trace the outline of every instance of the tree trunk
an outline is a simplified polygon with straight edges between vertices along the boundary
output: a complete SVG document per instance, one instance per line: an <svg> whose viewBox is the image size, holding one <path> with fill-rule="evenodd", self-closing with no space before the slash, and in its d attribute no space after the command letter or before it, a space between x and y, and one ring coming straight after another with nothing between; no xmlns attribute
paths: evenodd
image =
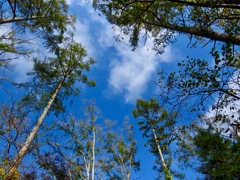
<svg viewBox="0 0 240 180"><path fill-rule="evenodd" d="M197 1L180 0L166 0L168 1L181 4L188 6L193 6L214 8L225 8L240 9L240 6L238 6L240 3L240 1L238 0L219 0L215 1L211 0Z"/></svg>
<svg viewBox="0 0 240 180"><path fill-rule="evenodd" d="M22 160L27 153L32 142L35 137L47 114L58 93L60 90L66 77L64 77L60 82L58 86L55 90L51 98L48 102L41 115L33 129L30 133L24 144L16 156L12 164L9 169L5 174L6 175L11 175L12 171L15 169L17 169Z"/></svg>
<svg viewBox="0 0 240 180"><path fill-rule="evenodd" d="M92 149L93 147L92 152L93 157L92 162L92 180L94 180L95 166L95 129L93 132L93 145Z"/></svg>
<svg viewBox="0 0 240 180"><path fill-rule="evenodd" d="M151 126L152 131L154 136L155 143L156 143L160 158L163 166L165 178L167 180L172 180L171 174L170 173L166 164L162 153L161 148L158 141L154 127ZM171 177L168 177L169 176Z"/></svg>

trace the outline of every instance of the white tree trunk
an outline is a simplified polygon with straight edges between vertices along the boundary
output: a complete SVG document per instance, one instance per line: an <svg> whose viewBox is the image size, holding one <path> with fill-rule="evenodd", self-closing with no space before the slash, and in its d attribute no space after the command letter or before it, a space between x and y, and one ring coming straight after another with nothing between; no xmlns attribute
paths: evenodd
<svg viewBox="0 0 240 180"><path fill-rule="evenodd" d="M160 157L164 170L164 173L166 176L165 172L166 174L165 170L167 170L169 174L170 174L170 173L164 159L161 148L158 141L156 133L154 127L151 126L155 141L155 142L157 146L157 147Z"/></svg>

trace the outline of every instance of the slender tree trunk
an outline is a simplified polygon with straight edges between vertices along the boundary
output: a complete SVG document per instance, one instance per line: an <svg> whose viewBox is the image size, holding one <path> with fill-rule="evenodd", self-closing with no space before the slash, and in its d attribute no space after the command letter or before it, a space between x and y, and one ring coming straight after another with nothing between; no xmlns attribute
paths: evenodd
<svg viewBox="0 0 240 180"><path fill-rule="evenodd" d="M22 160L27 153L31 144L33 140L37 134L37 133L45 118L54 101L64 82L66 77L64 77L60 82L58 86L55 90L53 94L43 111L41 115L33 129L30 133L26 140L24 144L16 156L14 160L12 165L11 165L9 169L6 173L5 175L11 175L14 169L17 169Z"/></svg>
<svg viewBox="0 0 240 180"><path fill-rule="evenodd" d="M87 169L86 167L87 173L87 180L90 180L90 165L92 164L89 163L86 165Z"/></svg>
<svg viewBox="0 0 240 180"><path fill-rule="evenodd" d="M163 166L164 170L165 179L168 180L172 180L172 178L167 166L164 159L161 148L159 144L159 141L158 141L156 133L154 127L151 126L154 137L155 143L156 143L160 158ZM165 178L169 176L170 176L169 178Z"/></svg>
<svg viewBox="0 0 240 180"><path fill-rule="evenodd" d="M92 154L93 152L92 156L93 154L92 165L92 180L94 180L95 166L95 140L96 142L95 137L96 139L95 134L95 129L93 132L93 145L92 149L93 147Z"/></svg>
<svg viewBox="0 0 240 180"><path fill-rule="evenodd" d="M83 156L85 166L86 170L87 178L84 179L90 180L90 169L91 163L88 163L88 161L86 156L81 150L81 153Z"/></svg>

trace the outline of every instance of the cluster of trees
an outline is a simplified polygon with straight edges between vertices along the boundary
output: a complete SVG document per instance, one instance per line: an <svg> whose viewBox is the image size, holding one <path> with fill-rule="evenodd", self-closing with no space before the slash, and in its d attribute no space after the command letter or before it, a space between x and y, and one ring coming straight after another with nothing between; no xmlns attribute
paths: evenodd
<svg viewBox="0 0 240 180"><path fill-rule="evenodd" d="M0 2L1 12L0 24L6 32L1 33L0 51L1 55L0 67L2 72L7 71L11 66L11 61L27 59L33 63L33 68L27 73L29 77L27 82L17 83L8 77L1 77L1 90L10 100L2 100L0 112L0 140L1 144L0 167L0 179L6 180L21 179L117 179L130 179L133 171L139 171L139 161L135 160L137 149L132 126L125 119L123 129L118 129L113 121L108 120L97 122L100 113L93 101L86 105L85 118L83 119L66 114L66 102L75 96L79 96L81 91L76 84L84 83L91 87L95 86L96 82L88 78L86 73L96 61L92 58L86 59L87 53L80 43L74 41L74 32L69 31L74 28L75 16L69 13L66 1L62 0L38 1L12 0ZM43 47L42 51L47 53L42 60L34 45ZM61 116L63 118L47 123L43 123L47 116L56 119Z"/></svg>
<svg viewBox="0 0 240 180"><path fill-rule="evenodd" d="M80 43L74 41L73 32L69 32L68 26L74 26L76 17L69 13L66 1L62 0L37 1L21 0L9 0L0 2L1 13L0 26L7 30L0 35L0 67L2 72L10 67L11 60L27 58L33 62L33 68L29 73L28 82L17 83L6 77L0 77L1 91L8 95L10 101L1 102L0 115L0 140L1 144L0 167L0 178L5 180L14 179L130 179L133 172L139 170L140 164L136 159L137 145L134 139L133 126L125 119L123 129L118 130L112 121L97 122L100 117L100 113L94 102L86 103L85 115L84 119L65 113L64 100L80 95L80 90L75 84L79 82L85 83L91 87L95 86L96 82L86 77L86 73L96 61L92 59L86 60L87 53ZM169 43L175 42L180 34L186 35L189 39L187 46L211 46L211 53L213 61L188 57L188 59L178 63L179 68L176 72L160 71L158 84L159 94L148 100L137 99L136 106L131 113L138 120L139 128L145 138L151 152L156 158L156 162L153 168L159 173L158 179L170 180L174 178L184 179L184 174L179 173L174 165L175 160L181 162L182 166L190 167L204 175L204 179L240 179L239 104L240 97L239 74L240 16L240 3L236 0L222 0L218 1L200 0L150 0L146 1L130 0L93 0L93 7L100 10L113 25L121 28L121 35L128 37L134 50L138 45L140 39L154 38L154 50L161 54ZM25 44L32 43L32 38L38 38L49 55L42 60L36 50ZM47 115L60 119L51 124L43 124ZM13 96L6 88L13 87L23 93ZM186 119L184 125L179 123L179 119ZM211 108L211 116L205 113Z"/></svg>
<svg viewBox="0 0 240 180"><path fill-rule="evenodd" d="M211 59L197 59L187 56L187 60L181 60L178 64L178 68L174 73L164 69L159 72L159 80L157 84L159 94L147 101L139 99L133 112L134 117L139 119L139 127L143 134L147 139L150 146L150 150L156 157L156 161L160 168L156 168L158 172L163 172L165 179L171 179L174 177L182 178L184 177L174 171L171 160L173 156L169 150L174 150L175 145L177 148L174 153L179 155L177 160L183 162L183 165L190 167L204 175L203 179L240 179L239 172L240 172L239 163L239 103L240 98L239 63L240 59L239 54L240 14L240 3L235 0L207 1L209 0L151 0L147 1L129 0L95 0L92 5L101 11L114 26L118 26L121 31L121 35L128 39L133 49L137 48L139 42L146 41L149 37L154 39L154 44L153 49L159 54L163 53L166 46L177 41L179 35L184 35L190 40L185 46L193 48L199 46L203 47L208 46L210 50Z"/></svg>

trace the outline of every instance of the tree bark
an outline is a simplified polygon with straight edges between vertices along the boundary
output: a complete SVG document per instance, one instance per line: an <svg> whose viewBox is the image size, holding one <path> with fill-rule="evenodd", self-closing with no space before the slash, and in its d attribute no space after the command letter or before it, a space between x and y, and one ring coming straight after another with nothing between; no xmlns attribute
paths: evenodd
<svg viewBox="0 0 240 180"><path fill-rule="evenodd" d="M146 21L143 21L143 23L150 25L159 26L157 27L163 28L188 34L202 37L212 39L210 40L223 42L230 43L236 45L240 45L240 36L238 35L231 35L227 34L219 33L209 30L202 30L198 28L198 29L191 27L182 27L180 26L163 23L161 23L161 19L158 19L159 23L150 22Z"/></svg>

